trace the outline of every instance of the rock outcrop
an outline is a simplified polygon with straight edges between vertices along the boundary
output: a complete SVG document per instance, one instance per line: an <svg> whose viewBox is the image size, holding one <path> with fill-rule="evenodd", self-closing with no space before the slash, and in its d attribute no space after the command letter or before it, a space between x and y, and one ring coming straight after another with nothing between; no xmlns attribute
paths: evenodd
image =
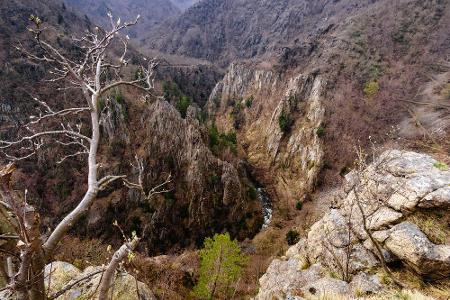
<svg viewBox="0 0 450 300"><path fill-rule="evenodd" d="M434 277L444 277L450 274L450 245L436 245L432 243L420 229L414 224L407 222L402 222L389 230L388 237L384 242L385 248L388 250L398 258L410 266L418 273L422 275L428 275Z"/></svg>
<svg viewBox="0 0 450 300"><path fill-rule="evenodd" d="M312 226L307 236L288 250L285 257L273 261L265 274L260 280L261 287L256 299L293 299L332 292L350 297L375 293L383 289L380 279L370 271L380 267L380 256L371 240L370 235L379 244L386 263L398 261L418 274L434 280L444 278L450 274L450 245L433 243L421 230L419 226L407 218L416 211L429 212L431 208L447 211L450 198L450 171L440 167L440 163L428 155L405 151L390 150L381 154L379 158L364 169L352 171L348 174L341 190L336 192L337 197L334 205L319 221Z"/></svg>
<svg viewBox="0 0 450 300"><path fill-rule="evenodd" d="M252 199L247 193L252 185L236 156L227 161L220 159L209 149L207 132L198 120L198 112L192 105L188 110L184 119L175 107L166 101L160 100L150 103L128 100L129 96L125 94L123 104L112 103L102 117L104 131L109 140L107 149L104 149L102 162L111 172L132 174L129 180L137 180L137 171L135 167L135 156L142 160L144 168L144 186L147 191L167 180L167 176L171 173L171 181L163 187L169 192L156 195L149 200L144 199L138 192L124 188L119 192L117 188L106 191L98 197L104 200L95 202L88 216L88 221L91 228L99 228L98 234L105 234L104 230L114 219L123 217L124 230L129 231L146 229L146 245L150 251L162 251L174 246L185 247L194 244L200 245L205 237L224 230L241 239L251 236L259 230L263 221L261 205L257 199ZM135 118L124 117L124 114L136 116Z"/></svg>
<svg viewBox="0 0 450 300"><path fill-rule="evenodd" d="M53 299L62 300L98 299L99 286L102 275L102 267L88 267L82 271L70 263L59 261L55 261L45 267L45 286L49 296L58 296ZM156 298L148 286L131 275L124 271L117 271L110 290L110 298L120 300L156 300ZM0 299L8 300L16 299L16 296L7 290L0 292ZM65 290L67 290L63 293L59 293Z"/></svg>
<svg viewBox="0 0 450 300"><path fill-rule="evenodd" d="M262 181L274 187L280 200L301 198L305 192L311 190L321 166L323 154L320 132L324 113L322 102L322 93L324 82L321 76L313 74L298 74L291 77L272 70L268 70L243 63L233 63L224 78L215 87L207 104L208 113L223 131L237 131L240 142L243 146L248 161L256 171Z"/></svg>

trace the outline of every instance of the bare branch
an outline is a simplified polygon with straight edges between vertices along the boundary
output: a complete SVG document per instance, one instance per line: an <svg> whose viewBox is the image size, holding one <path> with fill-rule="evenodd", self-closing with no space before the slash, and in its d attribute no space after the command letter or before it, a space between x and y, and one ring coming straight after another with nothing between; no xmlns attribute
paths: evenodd
<svg viewBox="0 0 450 300"><path fill-rule="evenodd" d="M136 235L132 239L120 247L114 254L103 275L102 280L100 284L99 296L99 300L108 300L108 291L112 283L113 277L118 265L123 261L128 254L134 250L138 243L140 239Z"/></svg>
<svg viewBox="0 0 450 300"><path fill-rule="evenodd" d="M61 110L57 112L50 111L52 112L50 113L45 115L41 115L37 117L35 116L31 116L30 119L33 119L25 126L27 127L38 123L46 119L57 116L64 116L72 113L76 114L84 111L88 111L91 109L88 107L81 107L77 108L70 108Z"/></svg>
<svg viewBox="0 0 450 300"><path fill-rule="evenodd" d="M81 138L79 139L84 139L90 143L91 139L79 133L73 131L67 130L54 130L52 131L46 131L40 132L30 136L23 137L19 140L15 141L4 141L0 140L0 149L5 149L10 147L16 145L20 144L26 141L31 141L42 136L55 135L66 135Z"/></svg>
<svg viewBox="0 0 450 300"><path fill-rule="evenodd" d="M102 269L92 272L84 276L73 282L71 282L65 286L60 290L59 291L52 294L48 297L48 300L52 300L57 298L62 295L66 292L73 288L75 286L79 284L79 283L89 279L94 276L105 271L105 270L103 267Z"/></svg>
<svg viewBox="0 0 450 300"><path fill-rule="evenodd" d="M140 191L145 200L151 199L154 195L168 192L171 191L162 188L171 182L171 174L169 174L164 182L154 187L147 193L145 192L144 185L144 167L142 159L135 155L136 165L130 164L137 169L138 173L138 183L131 182L124 178L123 181L128 188L135 189Z"/></svg>

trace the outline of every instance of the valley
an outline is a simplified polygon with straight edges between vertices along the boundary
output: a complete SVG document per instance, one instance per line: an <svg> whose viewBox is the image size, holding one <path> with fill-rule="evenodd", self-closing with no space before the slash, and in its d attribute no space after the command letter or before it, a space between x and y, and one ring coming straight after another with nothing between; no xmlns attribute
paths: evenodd
<svg viewBox="0 0 450 300"><path fill-rule="evenodd" d="M450 295L450 107L450 2L440 0L358 1L262 0L201 0L197 1L129 0L125 1L77 0L15 0L0 2L0 244L0 299L398 299L447 299ZM54 237L65 220L64 235ZM49 132L64 134L53 139ZM111 282L106 282L110 265Z"/></svg>

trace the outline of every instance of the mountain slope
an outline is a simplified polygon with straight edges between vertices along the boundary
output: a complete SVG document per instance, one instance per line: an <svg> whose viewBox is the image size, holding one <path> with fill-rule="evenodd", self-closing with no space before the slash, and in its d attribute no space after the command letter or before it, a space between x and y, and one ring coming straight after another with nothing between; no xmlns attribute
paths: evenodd
<svg viewBox="0 0 450 300"><path fill-rule="evenodd" d="M188 8L194 4L198 2L198 0L172 0L172 2L182 10L184 10Z"/></svg>
<svg viewBox="0 0 450 300"><path fill-rule="evenodd" d="M202 1L174 20L169 20L150 33L156 38L144 40L154 48L176 54L184 54L204 58L224 66L235 60L249 60L246 69L255 71L258 76L266 71L274 71L288 79L298 75L321 75L325 83L323 91L325 114L321 130L325 153L323 175L325 182L336 182L354 160L354 145L369 146L369 138L385 141L392 137L403 138L396 129L402 120L409 117L413 99L418 100L422 88L432 76L448 71L443 65L450 54L449 18L450 8L448 1L431 1L403 0L394 2L385 0L371 1L316 1L294 0L272 1ZM227 96L236 99L248 97L254 92L244 87ZM231 66L227 77L234 77L231 81L241 85L240 78ZM231 108L221 108L215 119L227 117ZM302 122L301 116L294 111L291 117L297 122ZM285 95L273 93L274 101L277 97L281 100ZM270 105L265 97L257 100ZM245 135L246 128L237 130ZM243 119L243 123L255 121ZM230 103L228 99L218 99Z"/></svg>
<svg viewBox="0 0 450 300"><path fill-rule="evenodd" d="M89 17L93 23L103 26L109 26L109 18L106 16L109 10L114 16L119 17L124 21L134 20L140 14L140 21L135 27L131 28L129 33L131 37L137 37L144 33L167 18L174 16L180 13L180 9L171 2L166 0L129 0L125 1L119 0L109 1L99 0L66 0L67 4L75 8Z"/></svg>
<svg viewBox="0 0 450 300"><path fill-rule="evenodd" d="M30 25L29 17L33 14L40 17L46 25L46 37L53 42L68 50L76 51L70 41L69 34L77 34L91 26L89 21L81 18L68 8L61 1L55 0L44 1L32 0L0 1L0 79L2 83L0 87L0 120L2 120L2 126L8 126L8 122L12 122L16 127L27 112L33 105L30 100L30 94L36 94L53 99L58 94L55 90L56 86L49 83L42 85L40 83L46 73L45 67L29 63L15 46L20 42L29 49L35 47L33 36L27 29ZM73 99L71 93L66 93L65 98L69 101ZM26 81L26 86L21 84Z"/></svg>
<svg viewBox="0 0 450 300"><path fill-rule="evenodd" d="M342 19L358 11L373 2L368 0L362 1L351 0L339 1L321 0L317 1L297 0L265 1L249 0L228 0L224 1L206 0L193 7L174 20L169 20L153 30L149 32L149 36L143 39L143 44L162 51L218 61L223 64L228 64L233 58L249 58L261 55L268 52L275 53L284 47L304 39L330 24L335 20Z"/></svg>

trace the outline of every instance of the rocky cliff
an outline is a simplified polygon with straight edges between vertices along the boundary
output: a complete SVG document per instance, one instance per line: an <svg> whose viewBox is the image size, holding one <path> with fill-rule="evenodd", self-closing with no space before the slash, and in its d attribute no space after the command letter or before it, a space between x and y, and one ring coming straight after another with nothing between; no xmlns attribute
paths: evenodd
<svg viewBox="0 0 450 300"><path fill-rule="evenodd" d="M321 76L313 73L289 75L269 69L265 69L243 63L234 63L230 67L223 80L219 82L211 93L207 106L208 113L217 126L224 131L236 130L246 158L261 181L273 188L278 199L293 202L301 200L305 193L313 189L314 183L321 166L323 155L320 129L324 118L323 91L326 84Z"/></svg>
<svg viewBox="0 0 450 300"><path fill-rule="evenodd" d="M347 298L361 297L392 289L392 282L381 267L381 256L388 267L396 270L394 277L409 269L420 277L436 281L445 280L450 272L450 246L448 220L448 214L450 206L450 171L438 161L427 155L411 152L395 150L388 150L366 168L348 174L342 188L335 192L335 203L323 217L312 226L307 236L288 250L285 256L272 262L266 273L260 280L260 289L256 299L301 299L311 297L318 297L326 293L340 294ZM409 281L406 286L412 287Z"/></svg>
<svg viewBox="0 0 450 300"><path fill-rule="evenodd" d="M112 98L101 121L109 144L102 151L102 159L105 169L121 173L125 170L136 175L135 156L143 161L145 173L144 182L146 190L163 183L171 173L171 182L163 188L169 191L156 196L148 202L137 193L130 192L125 188L118 191L116 187L99 196L104 199L95 203L88 218L89 226L97 233L114 239L114 233L103 231L115 218L121 218L126 230L130 232L134 230L145 235L147 249L157 251L170 249L174 246L184 247L194 244L200 245L204 237L225 230L242 239L255 234L262 224L262 209L258 200L249 196L248 191L253 185L248 179L246 171L238 158L227 161L221 160L212 153L208 146L208 137L198 118L198 111L194 107L190 107L185 118L168 102L160 100L150 104L138 100L118 102Z"/></svg>

